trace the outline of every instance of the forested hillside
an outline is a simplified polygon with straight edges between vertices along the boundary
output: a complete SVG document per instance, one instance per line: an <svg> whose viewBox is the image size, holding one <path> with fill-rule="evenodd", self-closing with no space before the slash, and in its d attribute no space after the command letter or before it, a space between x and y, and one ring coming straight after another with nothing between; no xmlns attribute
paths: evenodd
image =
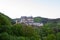
<svg viewBox="0 0 60 40"><path fill-rule="evenodd" d="M31 25L28 26L24 24L15 24L15 22L10 18L7 16L1 13L0 13L0 40L60 40L60 19L45 19L45 18L39 19L39 18L35 18L35 21L38 22L40 21L45 23L44 26L41 27L33 27L33 26L30 26ZM42 20L42 19L44 19Z"/></svg>
<svg viewBox="0 0 60 40"><path fill-rule="evenodd" d="M60 18L54 19L45 18L41 17L34 17L34 22L38 22L47 23L60 23Z"/></svg>

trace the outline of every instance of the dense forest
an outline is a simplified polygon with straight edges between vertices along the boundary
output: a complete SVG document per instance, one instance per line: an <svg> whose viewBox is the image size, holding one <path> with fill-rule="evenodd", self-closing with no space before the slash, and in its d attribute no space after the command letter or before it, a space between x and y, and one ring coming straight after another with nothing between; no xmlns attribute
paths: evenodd
<svg viewBox="0 0 60 40"><path fill-rule="evenodd" d="M15 24L15 23L11 18L7 16L2 13L0 13L0 40L60 40L60 19L53 19L41 18L37 18L36 16L35 21L38 22L40 21L45 23L43 26L39 27L35 27L28 25L30 26L28 26L24 24Z"/></svg>

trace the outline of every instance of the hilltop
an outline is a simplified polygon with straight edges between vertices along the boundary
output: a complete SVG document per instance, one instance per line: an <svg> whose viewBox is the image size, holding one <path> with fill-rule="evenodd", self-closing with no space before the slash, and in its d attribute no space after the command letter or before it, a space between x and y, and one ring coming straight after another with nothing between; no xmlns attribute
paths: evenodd
<svg viewBox="0 0 60 40"><path fill-rule="evenodd" d="M28 25L29 26L22 24L17 23L16 25L15 20L19 20L18 21L18 22L22 19L18 18L16 19L12 19L6 15L5 15L1 13L0 14L0 40L53 40L57 39L60 40L60 18L56 19L51 19L40 17L23 17L21 18L25 20L25 21L20 21L23 22L28 22L33 23L31 22L36 23L42 23L45 24L41 27L37 27ZM27 19L29 21L26 21ZM25 18L26 19L24 19L24 18ZM31 19L31 20L30 21L30 19ZM34 20L33 21L33 19L34 19ZM7 27L7 25L8 25L8 26ZM17 22L17 21L16 21L16 22Z"/></svg>
<svg viewBox="0 0 60 40"><path fill-rule="evenodd" d="M33 17L35 23L36 22L40 22L44 24L47 23L54 23L52 22L56 23L60 23L60 18L55 19L51 19L42 17ZM18 20L18 21L22 18L17 18L12 20L14 20L14 21Z"/></svg>

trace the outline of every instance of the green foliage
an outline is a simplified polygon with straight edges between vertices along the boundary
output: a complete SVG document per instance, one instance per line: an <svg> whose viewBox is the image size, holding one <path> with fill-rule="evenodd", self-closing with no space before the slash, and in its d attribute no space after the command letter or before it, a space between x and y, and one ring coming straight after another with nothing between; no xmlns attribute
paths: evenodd
<svg viewBox="0 0 60 40"><path fill-rule="evenodd" d="M0 13L0 40L60 40L60 23L57 23L56 19L55 21L53 21L52 22L50 21L45 24L43 27L39 27L38 29L37 27L33 27L33 26L28 26L24 24L14 24L14 25L12 25L15 22L11 23L11 19L8 16L4 15L4 14ZM36 22L40 22L41 20L40 18L37 18L35 19ZM12 26L11 25L12 25Z"/></svg>
<svg viewBox="0 0 60 40"><path fill-rule="evenodd" d="M60 40L60 32L58 33L57 34L57 40Z"/></svg>
<svg viewBox="0 0 60 40"><path fill-rule="evenodd" d="M46 40L56 40L56 36L53 34L51 34L47 36Z"/></svg>
<svg viewBox="0 0 60 40"><path fill-rule="evenodd" d="M39 17L35 17L34 20L34 22L40 22L41 20L41 18Z"/></svg>
<svg viewBox="0 0 60 40"><path fill-rule="evenodd" d="M0 40L9 40L9 36L8 33L4 32L5 33L1 33L0 36Z"/></svg>
<svg viewBox="0 0 60 40"><path fill-rule="evenodd" d="M0 24L3 25L9 25L10 27L11 24L11 20L10 22L9 17L1 13L0 14Z"/></svg>
<svg viewBox="0 0 60 40"><path fill-rule="evenodd" d="M33 27L29 26L24 26L20 24L16 24L16 26L15 24L13 28L12 26L13 32L13 33L17 35L17 36L21 35L19 36L28 36L29 37L37 35L37 34Z"/></svg>

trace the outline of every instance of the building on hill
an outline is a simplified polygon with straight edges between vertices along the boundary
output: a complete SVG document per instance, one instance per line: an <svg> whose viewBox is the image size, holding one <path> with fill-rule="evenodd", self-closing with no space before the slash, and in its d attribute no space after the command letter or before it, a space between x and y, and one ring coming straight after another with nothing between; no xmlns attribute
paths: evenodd
<svg viewBox="0 0 60 40"><path fill-rule="evenodd" d="M23 16L22 15L20 23L23 23L34 22L34 21L33 17L29 17Z"/></svg>
<svg viewBox="0 0 60 40"><path fill-rule="evenodd" d="M34 22L34 18L32 16L30 17L23 16L18 20L16 20L16 24L19 23L23 23L27 25L31 25L38 26L43 26L43 23L38 22Z"/></svg>
<svg viewBox="0 0 60 40"><path fill-rule="evenodd" d="M43 23L38 23L34 22L32 23L28 22L30 23L24 23L27 25L39 26L43 26Z"/></svg>

